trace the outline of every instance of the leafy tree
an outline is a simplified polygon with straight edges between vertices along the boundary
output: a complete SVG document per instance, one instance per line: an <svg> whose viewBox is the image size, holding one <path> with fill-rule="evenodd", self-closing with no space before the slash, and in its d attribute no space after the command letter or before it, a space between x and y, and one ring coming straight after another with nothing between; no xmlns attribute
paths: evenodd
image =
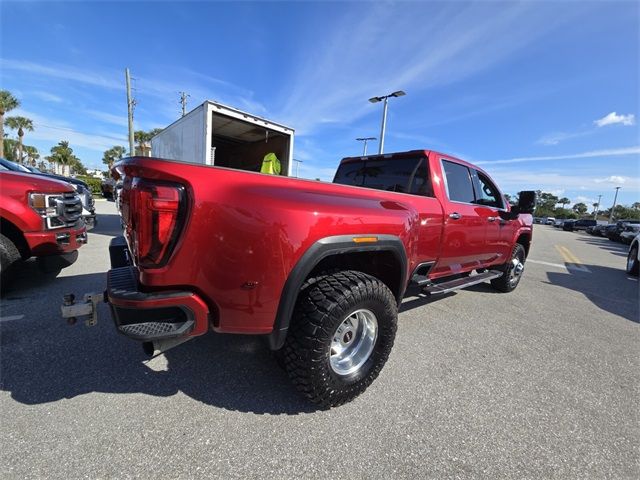
<svg viewBox="0 0 640 480"><path fill-rule="evenodd" d="M580 215L584 215L588 210L587 204L580 202L573 205L573 210Z"/></svg>
<svg viewBox="0 0 640 480"><path fill-rule="evenodd" d="M109 171L110 171L114 163L123 158L126 152L125 148L121 146L114 146L104 152L102 160L104 164L108 166Z"/></svg>
<svg viewBox="0 0 640 480"><path fill-rule="evenodd" d="M8 112L18 107L19 107L20 103L18 99L13 96L9 91L5 90L0 90L0 139L4 139L4 115ZM0 147L0 157L5 158L4 146L4 142L1 142Z"/></svg>
<svg viewBox="0 0 640 480"><path fill-rule="evenodd" d="M622 205L616 205L613 216L614 220L631 219L640 219L640 210L633 208L626 207ZM611 209L609 208L606 212L607 216L610 215Z"/></svg>
<svg viewBox="0 0 640 480"><path fill-rule="evenodd" d="M640 210L640 202L635 202L632 204L632 208L638 210Z"/></svg>
<svg viewBox="0 0 640 480"><path fill-rule="evenodd" d="M565 208L565 205L567 205L571 203L571 200L566 197L562 197L556 202L559 204L561 204L563 209Z"/></svg>
<svg viewBox="0 0 640 480"><path fill-rule="evenodd" d="M33 121L25 117L17 116L15 117L8 117L5 121L5 125L13 130L17 130L18 138L18 158L21 164L23 160L23 139L25 130L29 131L33 131Z"/></svg>
<svg viewBox="0 0 640 480"><path fill-rule="evenodd" d="M536 201L537 207L534 213L535 216L540 217L547 217L555 215L555 207L559 202L557 196L551 193L545 192L538 190L536 193Z"/></svg>

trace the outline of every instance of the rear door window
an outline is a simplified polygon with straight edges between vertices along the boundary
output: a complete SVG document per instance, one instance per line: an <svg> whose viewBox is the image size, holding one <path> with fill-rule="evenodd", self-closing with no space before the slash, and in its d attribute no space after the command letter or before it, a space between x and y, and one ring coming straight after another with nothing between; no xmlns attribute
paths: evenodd
<svg viewBox="0 0 640 480"><path fill-rule="evenodd" d="M442 160L442 163L445 175L447 193L449 200L458 202L469 203L473 203L475 200L473 185L470 170L466 166L445 160Z"/></svg>
<svg viewBox="0 0 640 480"><path fill-rule="evenodd" d="M346 185L358 186L381 190L429 196L433 196L431 192L431 188L426 161L421 158L403 158L397 159L387 158L348 162L340 165L334 179L334 183Z"/></svg>

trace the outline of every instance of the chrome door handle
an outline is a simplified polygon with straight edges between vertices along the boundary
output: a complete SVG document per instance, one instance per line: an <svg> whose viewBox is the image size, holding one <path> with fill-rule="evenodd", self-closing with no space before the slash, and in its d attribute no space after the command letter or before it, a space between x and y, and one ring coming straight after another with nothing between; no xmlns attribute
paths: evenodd
<svg viewBox="0 0 640 480"><path fill-rule="evenodd" d="M449 213L449 218L456 220L460 219L461 217L460 213L454 212L450 214Z"/></svg>
<svg viewBox="0 0 640 480"><path fill-rule="evenodd" d="M498 217L487 217L487 219L489 222L493 222L497 220Z"/></svg>

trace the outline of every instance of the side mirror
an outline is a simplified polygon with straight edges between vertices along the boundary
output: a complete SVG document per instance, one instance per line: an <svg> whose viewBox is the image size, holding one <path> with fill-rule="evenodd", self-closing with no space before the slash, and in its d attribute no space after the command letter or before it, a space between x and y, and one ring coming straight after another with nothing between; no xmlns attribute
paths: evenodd
<svg viewBox="0 0 640 480"><path fill-rule="evenodd" d="M531 214L535 211L536 205L536 191L521 191L519 197L518 204L512 207L510 212L500 212L500 217L504 220L515 220L519 214Z"/></svg>
<svg viewBox="0 0 640 480"><path fill-rule="evenodd" d="M535 210L536 206L536 191L522 191L519 196L519 200L516 207L519 213L533 214Z"/></svg>

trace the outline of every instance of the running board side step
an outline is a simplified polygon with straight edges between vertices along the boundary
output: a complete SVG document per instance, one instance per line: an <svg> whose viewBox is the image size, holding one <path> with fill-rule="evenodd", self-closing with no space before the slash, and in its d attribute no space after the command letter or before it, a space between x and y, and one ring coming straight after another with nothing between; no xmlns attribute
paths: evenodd
<svg viewBox="0 0 640 480"><path fill-rule="evenodd" d="M503 275L503 271L494 270L490 270L482 273L467 277L460 278L446 282L435 284L431 284L423 288L424 292L430 295L436 295L445 294L457 290L498 278Z"/></svg>

